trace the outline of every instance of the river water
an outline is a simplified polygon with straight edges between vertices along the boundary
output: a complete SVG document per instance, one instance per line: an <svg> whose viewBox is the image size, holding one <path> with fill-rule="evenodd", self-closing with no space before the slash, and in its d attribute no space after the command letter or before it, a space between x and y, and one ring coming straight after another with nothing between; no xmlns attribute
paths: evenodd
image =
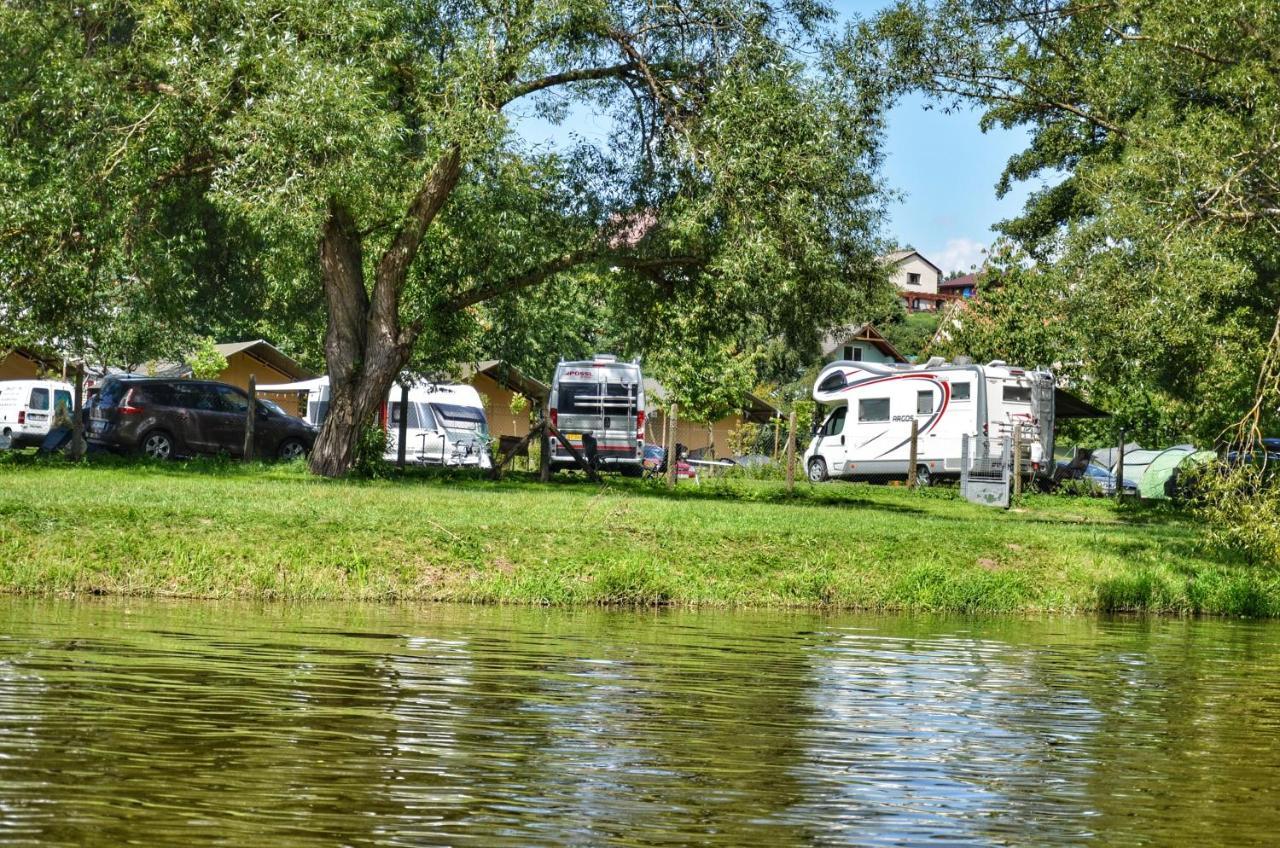
<svg viewBox="0 0 1280 848"><path fill-rule="evenodd" d="M1280 839L1280 625L1270 623L1072 618L979 620L929 617L452 607L271 606L148 602L58 602L0 599L0 846L715 845L1270 845Z"/></svg>

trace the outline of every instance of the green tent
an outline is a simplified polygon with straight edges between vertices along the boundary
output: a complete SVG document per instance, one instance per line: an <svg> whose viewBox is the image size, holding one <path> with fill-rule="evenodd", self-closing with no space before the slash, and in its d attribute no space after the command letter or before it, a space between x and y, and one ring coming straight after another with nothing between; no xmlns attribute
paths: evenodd
<svg viewBox="0 0 1280 848"><path fill-rule="evenodd" d="M1189 446L1176 446L1164 450L1149 463L1139 481L1139 495L1145 499L1168 499L1174 496L1179 468L1214 457L1214 453L1210 451L1198 451Z"/></svg>

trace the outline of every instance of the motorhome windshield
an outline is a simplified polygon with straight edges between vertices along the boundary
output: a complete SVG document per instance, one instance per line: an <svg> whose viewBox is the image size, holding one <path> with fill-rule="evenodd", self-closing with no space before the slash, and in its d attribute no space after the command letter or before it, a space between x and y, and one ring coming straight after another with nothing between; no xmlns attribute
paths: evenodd
<svg viewBox="0 0 1280 848"><path fill-rule="evenodd" d="M557 409L561 414L636 414L638 393L636 385L632 383L610 382L608 383L562 383L558 386Z"/></svg>

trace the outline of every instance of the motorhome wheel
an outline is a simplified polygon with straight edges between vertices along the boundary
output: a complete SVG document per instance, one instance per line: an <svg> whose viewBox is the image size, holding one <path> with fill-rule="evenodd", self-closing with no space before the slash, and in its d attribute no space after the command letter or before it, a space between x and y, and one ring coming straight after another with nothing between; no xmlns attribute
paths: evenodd
<svg viewBox="0 0 1280 848"><path fill-rule="evenodd" d="M810 481L816 483L823 482L829 479L827 466L825 460L821 457L815 457L808 463L808 477Z"/></svg>
<svg viewBox="0 0 1280 848"><path fill-rule="evenodd" d="M917 487L929 487L932 481L932 477L931 473L927 467L923 465L918 465L916 471L916 476L915 480Z"/></svg>

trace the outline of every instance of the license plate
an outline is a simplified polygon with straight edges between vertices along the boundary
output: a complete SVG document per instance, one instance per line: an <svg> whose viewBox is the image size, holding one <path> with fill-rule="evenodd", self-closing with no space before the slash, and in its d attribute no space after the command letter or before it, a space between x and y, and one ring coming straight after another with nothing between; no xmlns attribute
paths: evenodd
<svg viewBox="0 0 1280 848"><path fill-rule="evenodd" d="M582 434L578 433L565 433L564 435L567 440L582 440Z"/></svg>
<svg viewBox="0 0 1280 848"><path fill-rule="evenodd" d="M96 433L94 434L100 433L105 430L107 422L104 420L93 420L91 423L91 432Z"/></svg>

